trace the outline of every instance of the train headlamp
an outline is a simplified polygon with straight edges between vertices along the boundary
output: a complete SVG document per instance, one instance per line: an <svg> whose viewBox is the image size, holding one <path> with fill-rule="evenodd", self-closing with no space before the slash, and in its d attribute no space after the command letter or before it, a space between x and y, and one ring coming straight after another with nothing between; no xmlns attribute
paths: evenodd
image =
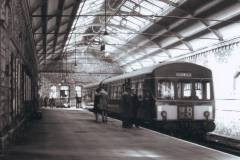
<svg viewBox="0 0 240 160"><path fill-rule="evenodd" d="M165 119L166 119L167 115L167 112L166 111L162 111L161 114L162 118Z"/></svg>
<svg viewBox="0 0 240 160"><path fill-rule="evenodd" d="M208 111L206 111L203 113L204 117L208 119L210 115L210 112Z"/></svg>

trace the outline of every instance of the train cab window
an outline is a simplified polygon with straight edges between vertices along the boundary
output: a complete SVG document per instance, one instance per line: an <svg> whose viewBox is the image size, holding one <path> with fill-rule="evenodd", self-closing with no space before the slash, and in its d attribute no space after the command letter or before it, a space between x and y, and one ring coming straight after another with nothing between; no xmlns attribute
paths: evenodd
<svg viewBox="0 0 240 160"><path fill-rule="evenodd" d="M194 90L195 88L194 92L195 90L195 95L192 96L195 96L197 99L202 100L210 100L211 98L211 83L209 82L204 81L202 82L195 82L195 86Z"/></svg>
<svg viewBox="0 0 240 160"><path fill-rule="evenodd" d="M199 82L195 82L195 95L192 95L196 97L196 99L203 99L203 83Z"/></svg>
<svg viewBox="0 0 240 160"><path fill-rule="evenodd" d="M191 98L192 94L192 83L190 82L178 82L177 85L177 92L178 98L188 99Z"/></svg>
<svg viewBox="0 0 240 160"><path fill-rule="evenodd" d="M206 82L206 99L209 100L211 99L211 95L210 82Z"/></svg>
<svg viewBox="0 0 240 160"><path fill-rule="evenodd" d="M174 83L169 81L158 81L158 97L162 98L163 99L174 99Z"/></svg>

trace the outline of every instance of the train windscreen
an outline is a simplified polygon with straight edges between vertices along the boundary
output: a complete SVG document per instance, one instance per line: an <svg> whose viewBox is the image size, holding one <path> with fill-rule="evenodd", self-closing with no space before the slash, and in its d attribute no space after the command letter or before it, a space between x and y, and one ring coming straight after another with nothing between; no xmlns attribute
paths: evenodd
<svg viewBox="0 0 240 160"><path fill-rule="evenodd" d="M158 81L157 94L158 98L163 99L184 99L203 100L210 100L211 98L211 83L207 81L185 81L187 80L179 81L179 79L176 83L176 81L166 80L160 80ZM176 91L176 95L175 93Z"/></svg>
<svg viewBox="0 0 240 160"><path fill-rule="evenodd" d="M170 81L158 81L158 97L162 99L174 99L174 94L175 96L174 91L174 83Z"/></svg>

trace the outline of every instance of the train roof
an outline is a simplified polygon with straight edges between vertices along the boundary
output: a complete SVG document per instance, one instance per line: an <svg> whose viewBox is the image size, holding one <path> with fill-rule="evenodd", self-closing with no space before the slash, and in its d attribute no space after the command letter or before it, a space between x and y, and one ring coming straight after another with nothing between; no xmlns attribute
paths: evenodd
<svg viewBox="0 0 240 160"><path fill-rule="evenodd" d="M113 82L119 80L126 79L132 77L136 77L141 75L150 74L156 69L162 66L165 66L166 65L179 63L180 64L191 64L202 67L202 68L209 69L203 66L200 66L200 65L188 62L180 61L169 61L171 62L166 62L162 63L152 66L140 69L140 70L135 71L124 74L123 74L116 76L105 79L101 82L99 82L91 84L84 86L86 88L90 87L94 87L100 84L101 83L105 84L106 83Z"/></svg>
<svg viewBox="0 0 240 160"><path fill-rule="evenodd" d="M89 88L97 86L101 83L99 82L95 82L97 83L93 83L85 85L84 84L84 88Z"/></svg>
<svg viewBox="0 0 240 160"><path fill-rule="evenodd" d="M162 66L166 65L179 63L184 64L191 64L199 66L201 66L193 63L181 61L171 61L169 62L165 62L149 67L143 68L139 70L135 71L120 75L112 77L113 78L109 78L105 80L104 79L102 83L104 84L105 83L111 82L123 79L126 79L131 77L135 77L146 74L150 74L156 69ZM206 67L202 66L200 67L204 68Z"/></svg>

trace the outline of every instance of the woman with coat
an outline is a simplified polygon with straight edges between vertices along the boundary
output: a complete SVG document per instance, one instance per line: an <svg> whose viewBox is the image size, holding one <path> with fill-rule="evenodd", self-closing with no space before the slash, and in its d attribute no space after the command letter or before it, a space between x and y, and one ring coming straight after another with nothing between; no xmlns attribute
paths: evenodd
<svg viewBox="0 0 240 160"><path fill-rule="evenodd" d="M131 91L130 87L126 87L125 90L122 95L120 104L122 119L122 127L125 128L130 128L132 127L132 123L131 121L133 117L133 107L132 100Z"/></svg>
<svg viewBox="0 0 240 160"><path fill-rule="evenodd" d="M101 88L100 93L99 91L100 96L99 101L99 108L101 109L102 117L102 122L107 122L107 115L108 101L108 95L106 91L105 92L104 88Z"/></svg>
<svg viewBox="0 0 240 160"><path fill-rule="evenodd" d="M94 99L94 110L93 110L95 115L95 119L97 123L98 121L98 113L100 113L99 104L100 99L100 95L99 91L100 93L100 88L97 88L95 92Z"/></svg>

